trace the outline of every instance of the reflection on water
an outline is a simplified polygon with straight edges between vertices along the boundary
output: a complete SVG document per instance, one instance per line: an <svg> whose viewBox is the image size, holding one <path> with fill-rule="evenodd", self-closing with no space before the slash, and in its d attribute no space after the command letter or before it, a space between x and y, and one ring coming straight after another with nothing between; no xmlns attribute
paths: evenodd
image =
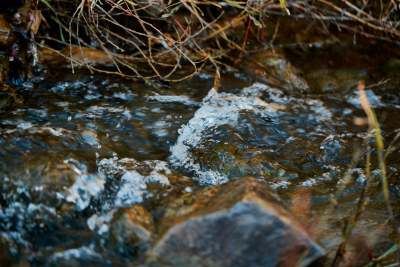
<svg viewBox="0 0 400 267"><path fill-rule="evenodd" d="M140 259L122 248L110 248L106 238L113 215L119 209L137 204L145 205L155 219L168 201L181 194L192 192L205 185L216 185L241 176L254 176L271 184L285 201L293 201L297 188L306 188L313 193L311 213L319 222L325 221L319 230L327 228L318 238L329 249L340 243L340 222L352 212L365 179L366 127L353 124L354 117L364 117L353 80L337 82L341 70L335 72L337 90L324 81L319 82L325 95L299 95L259 83L234 88L233 84L247 84L242 79L227 75L226 80L233 88L219 94L210 88L209 77L202 75L185 84L170 88L163 86L151 86L102 75L91 76L83 73L79 76L49 74L43 78L38 77L27 87L21 87L17 91L24 99L24 105L3 105L0 111L0 246L8 249L11 257L18 261L29 261L35 265L72 263L105 266ZM370 199L356 231L364 231L380 252L394 242L385 231L373 232L374 236L368 236L369 232L378 230L387 217L381 191L380 172L374 170L367 193ZM367 89L367 95L382 122L383 133L387 145L400 130L398 119L400 105L397 85L383 86ZM395 204L399 201L399 184L400 153L397 149L387 158L392 198ZM332 212L330 199L336 199L339 204ZM315 79L327 70L305 76ZM372 158L376 163L376 151L372 150ZM397 216L399 205L394 205ZM398 140L391 145L399 146Z"/></svg>

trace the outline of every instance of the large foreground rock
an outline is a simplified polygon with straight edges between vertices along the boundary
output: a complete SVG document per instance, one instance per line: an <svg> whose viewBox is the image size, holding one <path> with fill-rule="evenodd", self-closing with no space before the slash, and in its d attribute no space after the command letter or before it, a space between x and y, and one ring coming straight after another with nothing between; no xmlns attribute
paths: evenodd
<svg viewBox="0 0 400 267"><path fill-rule="evenodd" d="M155 266L294 266L298 263L302 266L306 266L314 262L323 256L323 251L307 234L283 205L279 199L267 184L253 178L243 177L219 186L208 189L180 199L172 204L161 224L161 230L163 234L149 252L149 264Z"/></svg>

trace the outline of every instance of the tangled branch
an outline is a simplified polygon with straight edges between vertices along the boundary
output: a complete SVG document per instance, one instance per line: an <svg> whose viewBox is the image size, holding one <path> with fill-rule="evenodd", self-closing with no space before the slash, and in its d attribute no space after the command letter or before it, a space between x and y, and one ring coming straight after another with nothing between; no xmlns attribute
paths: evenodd
<svg viewBox="0 0 400 267"><path fill-rule="evenodd" d="M232 1L158 0L78 0L70 1L58 0L58 6L54 7L60 20L56 22L69 33L69 56L72 69L77 62L74 58L73 47L78 45L81 56L85 58L85 47L100 49L108 56L110 63L115 66L115 71L100 69L91 65L86 59L83 63L92 71L100 71L147 80L155 78L171 82L181 81L193 76L210 63L216 71L215 85L218 89L220 59L232 52L239 51L241 56L246 50L246 42L249 37L249 29L255 27L261 34L266 25L267 15L289 16L293 18L320 21L327 31L334 26L349 30L370 38L374 38L400 44L399 4L392 0L385 5L366 0L352 2L348 0L329 1L325 0L279 1L272 0L246 1ZM244 33L236 29L246 20ZM64 23L59 21L68 21L68 28ZM276 38L276 31L272 39Z"/></svg>

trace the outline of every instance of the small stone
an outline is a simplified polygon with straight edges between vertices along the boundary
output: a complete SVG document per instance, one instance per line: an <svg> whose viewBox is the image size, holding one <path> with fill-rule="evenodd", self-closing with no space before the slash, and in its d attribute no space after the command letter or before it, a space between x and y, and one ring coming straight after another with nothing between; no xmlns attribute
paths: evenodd
<svg viewBox="0 0 400 267"><path fill-rule="evenodd" d="M148 252L148 264L155 266L292 266L307 266L324 256L323 250L311 239L295 217L284 207L281 201L269 186L265 183L249 177L243 177L222 185L201 191L183 198L189 198L193 201L177 200L168 210L160 225L161 236L152 249Z"/></svg>

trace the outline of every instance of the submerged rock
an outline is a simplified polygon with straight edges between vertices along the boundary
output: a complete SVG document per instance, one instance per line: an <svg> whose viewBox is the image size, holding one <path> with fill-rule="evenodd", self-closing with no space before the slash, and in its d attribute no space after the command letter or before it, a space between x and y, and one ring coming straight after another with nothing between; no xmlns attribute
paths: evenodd
<svg viewBox="0 0 400 267"><path fill-rule="evenodd" d="M259 78L266 82L284 89L290 91L309 92L309 87L306 80L299 75L299 71L283 56L276 53L263 51L262 53L257 54L253 56L251 63L248 63L251 71L257 74Z"/></svg>
<svg viewBox="0 0 400 267"><path fill-rule="evenodd" d="M295 266L298 262L302 266L306 266L324 256L323 250L311 239L303 228L282 204L280 200L270 187L265 183L249 177L243 177L226 184L204 190L177 200L171 205L161 223L162 236L148 253L150 265L157 266L285 266Z"/></svg>
<svg viewBox="0 0 400 267"><path fill-rule="evenodd" d="M358 81L367 79L367 72L362 70L347 68L329 69L331 68L319 68L308 72L305 77L307 80L312 92L319 93L335 93L344 92L352 88L356 88Z"/></svg>

